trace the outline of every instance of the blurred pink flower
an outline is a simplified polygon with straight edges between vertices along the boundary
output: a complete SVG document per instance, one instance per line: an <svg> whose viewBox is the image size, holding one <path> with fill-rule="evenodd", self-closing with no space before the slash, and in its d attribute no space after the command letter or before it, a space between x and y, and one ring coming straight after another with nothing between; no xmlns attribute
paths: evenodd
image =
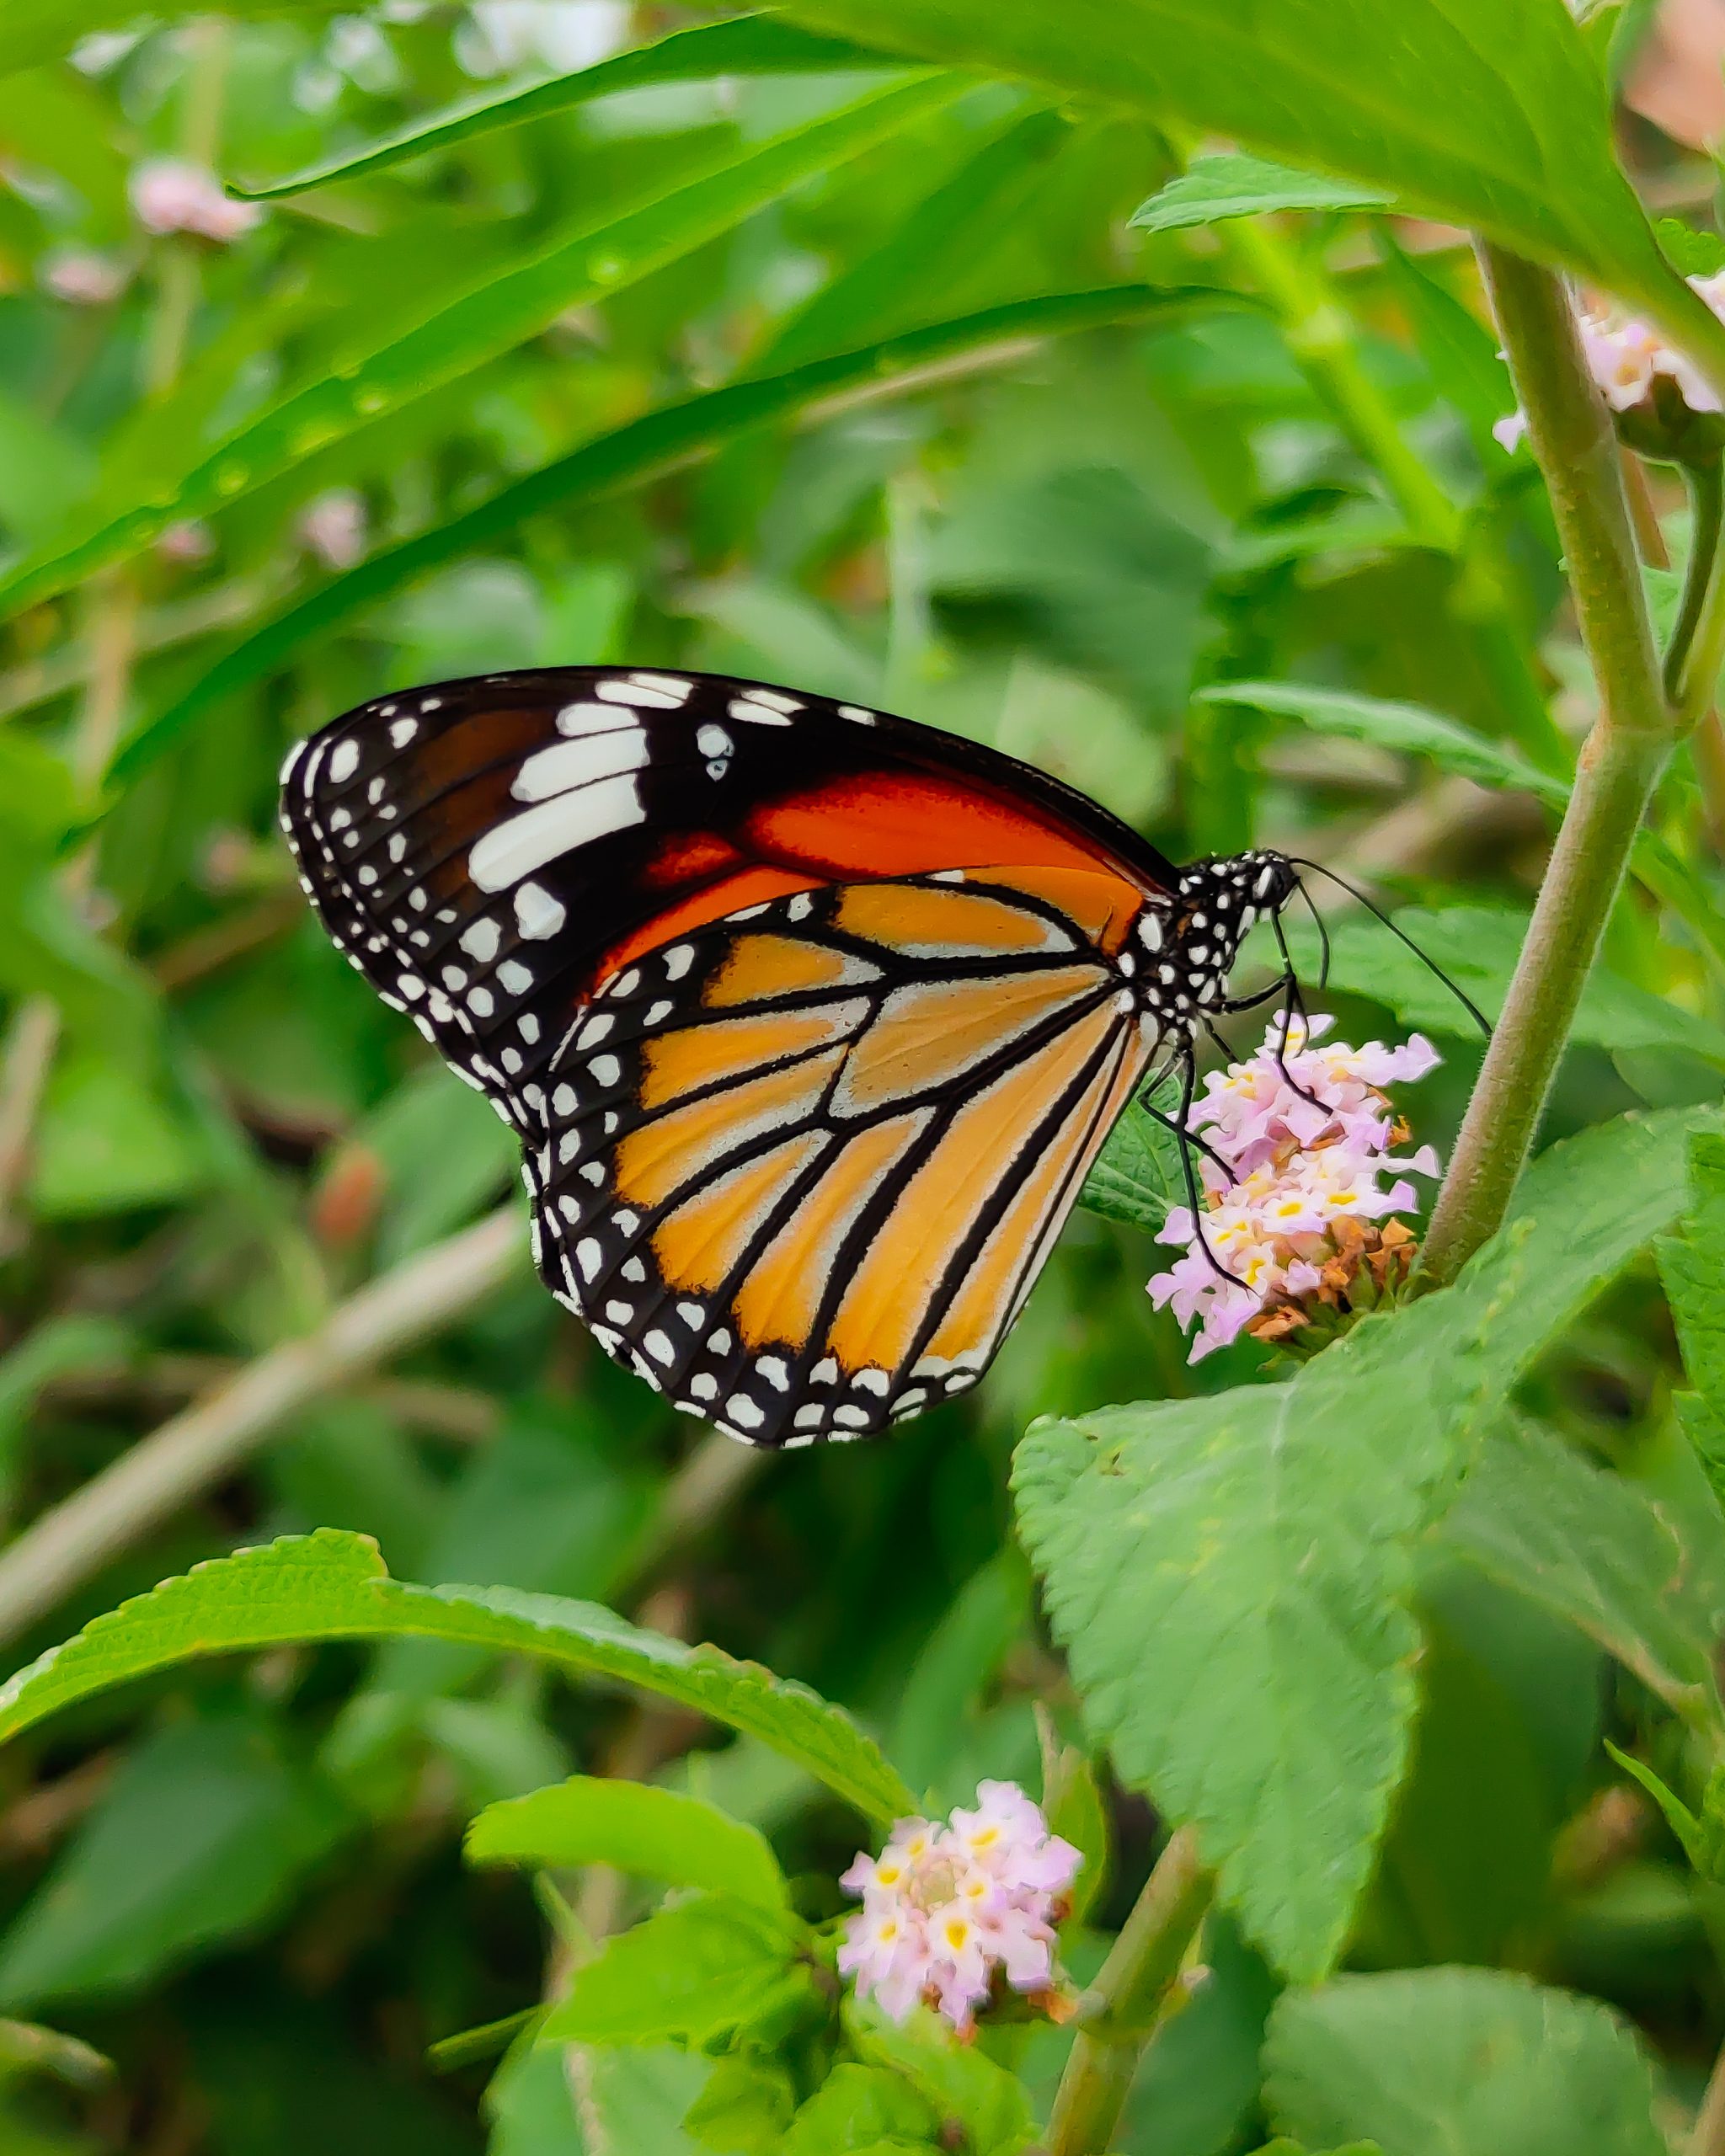
<svg viewBox="0 0 1725 2156"><path fill-rule="evenodd" d="M1611 302L1578 303L1574 309L1582 350L1591 375L1614 414L1630 411L1647 402L1658 377L1671 380L1689 411L1699 414L1721 412L1721 399L1694 364L1648 324ZM1687 281L1716 315L1725 320L1725 270L1709 276L1691 276ZM1514 451L1526 433L1525 416L1519 408L1493 424L1493 434L1506 451Z"/></svg>
<svg viewBox="0 0 1725 2156"><path fill-rule="evenodd" d="M117 299L129 281L131 272L124 263L88 249L66 247L53 253L44 260L40 273L42 287L54 296L70 304L80 306L104 306Z"/></svg>
<svg viewBox="0 0 1725 2156"><path fill-rule="evenodd" d="M862 1901L861 1912L851 1919L839 1956L840 1971L854 1977L859 1996L873 1995L890 2018L903 2021L921 2000L934 2007L963 2033L991 1993L996 1972L1021 1993L1047 1989L1053 1979L1054 1912L1083 1861L1077 1849L1049 1833L1040 1808L1012 1782L983 1781L975 1809L955 1808L944 1828L922 1819L900 1820L879 1859L860 1854L839 1882Z"/></svg>
<svg viewBox="0 0 1725 2156"><path fill-rule="evenodd" d="M296 529L300 543L330 570L350 568L362 558L366 548L367 520L366 500L355 488L342 488L330 490L313 499L301 513Z"/></svg>
<svg viewBox="0 0 1725 2156"><path fill-rule="evenodd" d="M215 174L202 168L172 157L147 160L133 169L130 181L130 195L134 214L146 231L159 235L185 232L218 243L227 244L254 228L264 215L259 205L228 198Z"/></svg>
<svg viewBox="0 0 1725 2156"><path fill-rule="evenodd" d="M1156 1307L1171 1306L1182 1326L1198 1326L1188 1359L1195 1363L1274 1309L1343 1285L1336 1267L1351 1268L1382 1243L1407 1244L1411 1237L1363 1235L1359 1226L1418 1207L1418 1193L1405 1175L1436 1176L1439 1163L1429 1145L1402 1157L1390 1150L1405 1136L1381 1089L1390 1082L1421 1079L1441 1059L1428 1041L1417 1033L1402 1047L1316 1045L1333 1019L1317 1014L1304 1023L1277 1017L1251 1060L1210 1075L1187 1122L1228 1167L1200 1155L1199 1170L1207 1203L1200 1235L1189 1207L1172 1209L1157 1239L1184 1253L1147 1284ZM1280 1063L1275 1051L1286 1024L1287 1048ZM1381 1178L1399 1171L1387 1188Z"/></svg>
<svg viewBox="0 0 1725 2156"><path fill-rule="evenodd" d="M177 564L195 565L208 559L215 551L215 538L208 525L200 520L179 520L165 526L155 542L156 552L163 558Z"/></svg>

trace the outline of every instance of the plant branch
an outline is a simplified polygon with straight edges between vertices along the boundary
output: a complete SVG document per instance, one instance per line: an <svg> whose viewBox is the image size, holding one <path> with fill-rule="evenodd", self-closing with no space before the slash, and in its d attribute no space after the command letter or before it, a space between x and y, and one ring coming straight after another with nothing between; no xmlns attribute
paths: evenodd
<svg viewBox="0 0 1725 2156"><path fill-rule="evenodd" d="M1420 1274L1429 1285L1445 1283L1499 1225L1527 1155L1649 797L1677 739L1677 720L1665 702L1611 427L1584 364L1567 296L1555 276L1488 244L1481 257L1519 397L1548 487L1568 569L1578 622L1599 691L1600 712L1580 756L1574 784L1508 997L1463 1123L1422 1255Z"/></svg>
<svg viewBox="0 0 1725 2156"><path fill-rule="evenodd" d="M1047 2141L1048 2156L1098 2156L1108 2148L1140 2058L1163 2018L1183 1960L1211 1903L1214 1882L1199 1861L1195 1834L1182 1827L1169 1839L1095 1981L1055 2098Z"/></svg>
<svg viewBox="0 0 1725 2156"><path fill-rule="evenodd" d="M1716 2059L1687 2143L1686 2156L1725 2156L1725 2051Z"/></svg>
<svg viewBox="0 0 1725 2156"><path fill-rule="evenodd" d="M71 1496L37 1519L0 1556L0 1640L13 1639L122 1550L137 1542L180 1507L240 1465L291 1415L379 1363L419 1342L476 1305L521 1267L527 1246L515 1209L504 1208L366 1284L310 1332L264 1353L222 1386L165 1422Z"/></svg>
<svg viewBox="0 0 1725 2156"><path fill-rule="evenodd" d="M1691 534L1679 611L1663 663L1663 679L1668 702L1680 711L1695 697L1697 675L1705 680L1704 695L1711 691L1712 677L1706 675L1707 631L1715 627L1722 513L1725 510L1725 481L1720 462L1717 458L1702 466L1685 469L1691 507Z"/></svg>

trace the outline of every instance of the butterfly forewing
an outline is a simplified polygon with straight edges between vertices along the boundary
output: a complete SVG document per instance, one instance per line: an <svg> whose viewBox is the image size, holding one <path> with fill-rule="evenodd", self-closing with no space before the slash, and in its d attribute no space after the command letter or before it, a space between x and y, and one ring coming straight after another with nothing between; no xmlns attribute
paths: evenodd
<svg viewBox="0 0 1725 2156"><path fill-rule="evenodd" d="M784 1444L862 1435L975 1380L1012 1321L1154 1041L1130 985L1132 922L1172 892L1175 872L1100 808L1010 759L881 713L729 679L574 669L451 684L363 706L298 749L283 774L283 820L308 890L337 945L519 1130L542 1273L608 1349L681 1404L751 1442Z"/></svg>

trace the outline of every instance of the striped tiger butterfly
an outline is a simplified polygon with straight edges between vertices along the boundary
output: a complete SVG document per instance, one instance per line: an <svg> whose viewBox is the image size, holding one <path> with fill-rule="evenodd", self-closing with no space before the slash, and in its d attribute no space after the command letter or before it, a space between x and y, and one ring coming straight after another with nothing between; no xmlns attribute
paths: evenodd
<svg viewBox="0 0 1725 2156"><path fill-rule="evenodd" d="M372 700L301 744L284 766L282 822L307 892L337 947L492 1104L521 1138L538 1270L609 1353L688 1411L747 1443L782 1448L864 1436L975 1383L1012 1324L1108 1131L1163 1049L1190 1060L1194 1030L1226 1005L1227 974L1247 928L1284 906L1297 879L1284 857L1259 851L1179 868L1085 796L1004 754L876 710L724 676L571 667L490 675Z"/></svg>

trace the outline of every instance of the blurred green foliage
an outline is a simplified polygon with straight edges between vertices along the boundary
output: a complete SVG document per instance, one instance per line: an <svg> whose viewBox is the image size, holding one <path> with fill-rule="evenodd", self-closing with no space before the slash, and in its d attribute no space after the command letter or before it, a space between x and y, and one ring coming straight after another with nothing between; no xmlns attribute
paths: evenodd
<svg viewBox="0 0 1725 2156"><path fill-rule="evenodd" d="M275 825L275 772L298 735L387 688L489 669L611 660L745 673L900 710L1028 758L1103 800L1178 859L1263 841L1371 881L1424 948L1496 1016L1591 707L1538 475L1491 438L1512 396L1455 219L1646 296L1670 275L1610 151L1602 36L1541 0L1509 40L1447 41L1438 0L1284 0L1194 40L1178 7L818 0L761 19L594 0L192 9L0 0L0 1508L19 1539L197 1400L514 1198L513 1148L494 1119L344 967L303 907ZM836 1998L836 1873L901 1806L962 1804L988 1775L1037 1790L1088 1861L1062 1951L1087 1980L1134 1903L1167 1820L1198 1822L1222 1884L1194 1983L1140 2064L1117 2146L1140 2156L1377 2149L1385 2156L1658 2156L1698 2091L1725 2019L1720 1885L1685 1857L1717 1836L1717 1641L1725 1594L1720 833L1689 757L1667 776L1582 1011L1512 1231L1463 1283L1287 1376L1249 1339L1199 1364L1142 1292L1178 1166L1153 1120L1129 1116L986 1386L865 1452L733 1456L604 1359L518 1266L490 1272L411 1352L304 1399L147 1517L94 1536L47 1598L18 1597L0 1552L0 1622L19 1664L126 1597L190 1572L8 1691L0 1775L0 2137L8 2156L347 2156L1022 2148L1040 2131L1070 2036L1009 2021L969 2050ZM1432 1032L1446 1060L1397 1105L1446 1150L1481 1054L1464 1014L1385 931L1316 879L1342 1033ZM203 197L204 231L147 229L147 175L164 158L235 179L259 208ZM1712 182L1657 150L1686 270ZM1646 505L1680 558L1686 515L1658 470ZM1289 924L1306 980L1324 963L1317 931Z"/></svg>

